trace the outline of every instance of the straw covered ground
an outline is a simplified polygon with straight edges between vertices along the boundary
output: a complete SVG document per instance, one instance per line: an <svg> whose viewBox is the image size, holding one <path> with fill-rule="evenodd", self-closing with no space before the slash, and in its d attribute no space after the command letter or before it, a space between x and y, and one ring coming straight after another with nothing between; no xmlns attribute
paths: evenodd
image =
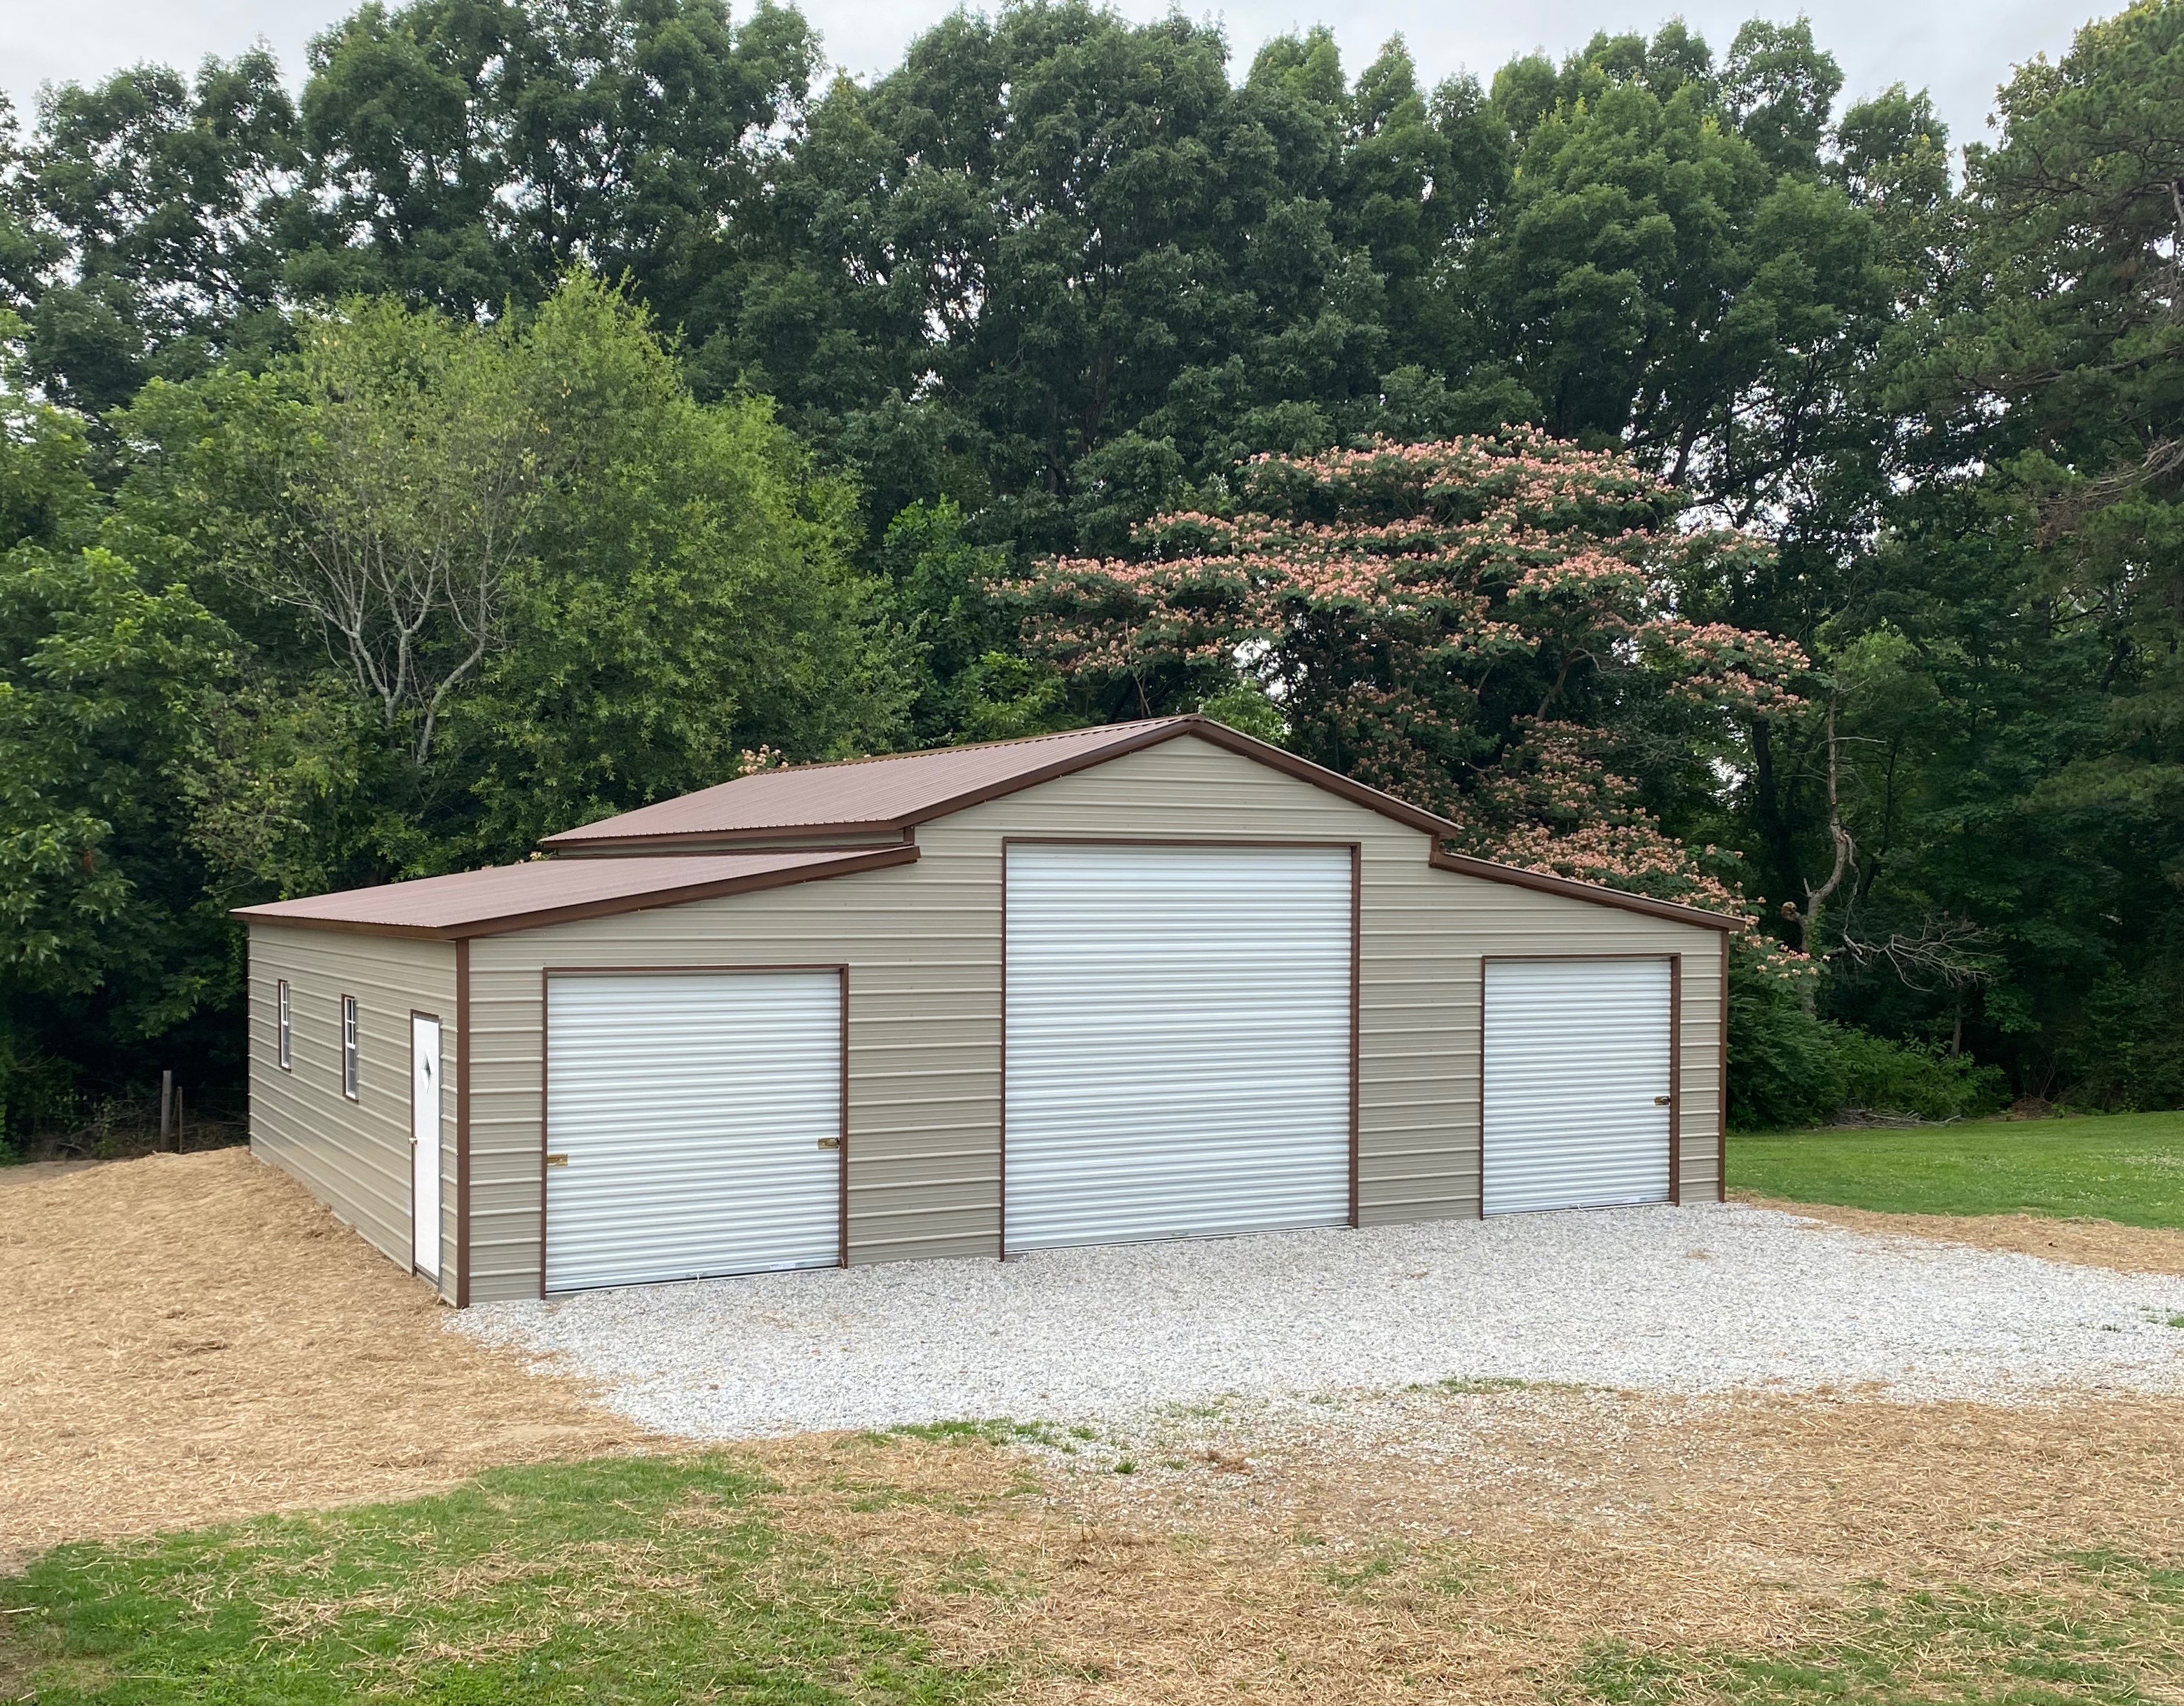
<svg viewBox="0 0 2184 1706"><path fill-rule="evenodd" d="M597 1670L587 1701L710 1698L733 1662L860 1698L1107 1706L1132 1703L1627 1702L2177 1701L2184 1662L2184 1400L2109 1392L2014 1405L1736 1394L1681 1397L1498 1381L1194 1405L1123 1425L971 1424L749 1441L710 1452L635 1432L571 1381L535 1373L451 1331L432 1299L273 1171L232 1151L0 1177L0 1548L16 1564L46 1545L373 1499L410 1502L161 1545L74 1549L16 1581L0 1645L0 1696L118 1701L146 1674L197 1675L216 1625L229 1682L322 1664L326 1698L522 1682L547 1656ZM2168 1273L2159 1246L2046 1224L2065 1243L2030 1252ZM1992 1244L2019 1233L1872 1224ZM485 1465L552 1463L493 1476L436 1497Z"/></svg>
<svg viewBox="0 0 2184 1706"><path fill-rule="evenodd" d="M2184 1653L2184 1490L2172 1468L2184 1436L2184 1402L2152 1398L2032 1409L1754 1398L1679 1400L1513 1386L1187 1417L1135 1441L1078 1441L1073 1458L1035 1444L1026 1458L972 1442L810 1437L760 1447L785 1525L887 1563L903 1586L900 1611L957 1664L1008 1668L1013 1698L1039 1706L1147 1702L1463 1700L1917 1698L2015 1698L2028 1676L2070 1675L2092 1698L2176 1699Z"/></svg>
<svg viewBox="0 0 2184 1706"><path fill-rule="evenodd" d="M369 1248L292 1180L239 1148L74 1167L0 1170L0 1565L58 1541L205 1523L265 1511L404 1496L449 1484L489 1464L594 1454L631 1446L639 1430L593 1403L577 1384L526 1373L516 1361L440 1330L441 1308L426 1289Z"/></svg>
<svg viewBox="0 0 2184 1706"><path fill-rule="evenodd" d="M2028 1213L1970 1216L1881 1212L1841 1206L1786 1201L1742 1191L1731 1193L1735 1200L1842 1225L1869 1235L1908 1236L2029 1254L2053 1261L2106 1268L2129 1273L2184 1274L2184 1230L2128 1225L2101 1218L2056 1217Z"/></svg>

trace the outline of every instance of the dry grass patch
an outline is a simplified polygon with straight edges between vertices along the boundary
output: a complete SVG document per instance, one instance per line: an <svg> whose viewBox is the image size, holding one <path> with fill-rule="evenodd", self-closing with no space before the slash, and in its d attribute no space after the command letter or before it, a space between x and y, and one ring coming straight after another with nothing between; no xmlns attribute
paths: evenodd
<svg viewBox="0 0 2184 1706"><path fill-rule="evenodd" d="M62 1539L122 1535L213 1522L262 1512L409 1495L448 1486L487 1466L607 1452L637 1444L642 1430L596 1405L577 1383L528 1374L517 1359L442 1330L443 1310L426 1289L374 1252L292 1180L237 1148L187 1156L159 1155L79 1169L31 1169L0 1187L0 1568Z"/></svg>
<svg viewBox="0 0 2184 1706"><path fill-rule="evenodd" d="M2099 1218L2065 1218L2027 1213L1978 1216L1893 1213L1778 1200L1746 1192L1731 1192L1732 1200L1852 1229L1871 1235L1916 1237L2031 1255L2054 1261L2106 1268L2121 1272L2184 1275L2184 1230L2137 1227Z"/></svg>
<svg viewBox="0 0 2184 1706"><path fill-rule="evenodd" d="M2059 1619L2161 1698L2184 1671L2184 1614L2142 1613L2148 1570L2184 1566L2184 1492L2172 1468L2184 1443L2184 1404L2152 1399L2031 1409L1801 1400L1669 1401L1595 1391L1426 1391L1281 1414L1241 1407L1079 1454L1100 1468L976 1443L855 1437L761 1447L783 1529L835 1545L901 1581L900 1610L955 1664L1016 1667L1014 1698L1036 1706L1134 1702L1509 1700L1566 1695L1595 1668L1591 1691L1617 1699L1718 1693L1752 1667L1880 1668L1908 1686L1921 1673L1957 1686L2014 1676Z"/></svg>

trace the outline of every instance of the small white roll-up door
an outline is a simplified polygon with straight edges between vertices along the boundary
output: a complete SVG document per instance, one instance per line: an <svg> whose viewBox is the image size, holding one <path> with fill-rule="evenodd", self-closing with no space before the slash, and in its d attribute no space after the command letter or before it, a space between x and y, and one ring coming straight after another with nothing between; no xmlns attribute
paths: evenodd
<svg viewBox="0 0 2184 1706"><path fill-rule="evenodd" d="M1349 849L1022 844L1006 853L1005 1235L1010 1251L1345 1224L1350 1217L1353 891Z"/></svg>
<svg viewBox="0 0 2184 1706"><path fill-rule="evenodd" d="M835 1264L840 1257L842 982L835 971L730 971L681 973L554 974L548 978L545 1285L549 1291Z"/></svg>
<svg viewBox="0 0 2184 1706"><path fill-rule="evenodd" d="M1486 1213L1666 1201L1670 1196L1671 968L1667 959L1488 960L1485 977L1483 1122L1483 1207Z"/></svg>

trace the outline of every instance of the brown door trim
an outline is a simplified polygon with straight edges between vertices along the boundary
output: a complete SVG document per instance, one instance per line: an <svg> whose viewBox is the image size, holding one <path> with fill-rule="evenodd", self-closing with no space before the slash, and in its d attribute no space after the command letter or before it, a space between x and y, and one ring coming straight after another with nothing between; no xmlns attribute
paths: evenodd
<svg viewBox="0 0 2184 1706"><path fill-rule="evenodd" d="M1682 955L1679 952L1669 956L1669 1202L1679 1206L1682 1201L1681 1162L1681 1041L1682 1023Z"/></svg>
<svg viewBox="0 0 2184 1706"><path fill-rule="evenodd" d="M848 1266L849 1108L849 964L834 962L805 963L711 963L701 965L619 964L610 966L564 965L541 967L539 1023L541 1118L538 1168L539 1185L538 1296L547 1297L548 1192L548 1156L551 1151L549 1051L550 1045L550 981L554 976L690 976L728 973L833 973L840 979L840 1025L838 1045L840 1079L838 1139L838 1266Z"/></svg>
<svg viewBox="0 0 2184 1706"><path fill-rule="evenodd" d="M1360 1223L1360 1092L1362 1020L1362 842L1336 839L1057 835L1006 835L1001 838L1000 986L1001 990L1000 1065L999 1255L1006 1258L1007 979L1008 852L1017 845L1206 847L1210 848L1348 850L1351 860L1351 959L1349 1032L1348 1155L1347 1224L1355 1229Z"/></svg>
<svg viewBox="0 0 2184 1706"><path fill-rule="evenodd" d="M1496 962L1557 963L1615 961L1667 961L1669 968L1669 1203L1680 1203L1681 1003L1681 952L1634 951L1576 952L1557 954L1485 954L1479 959L1479 1120L1477 1147L1479 1217L1485 1218L1485 1084L1486 999L1486 967Z"/></svg>
<svg viewBox="0 0 2184 1706"><path fill-rule="evenodd" d="M1731 939L1724 935L1721 947L1720 977L1720 999L1717 1018L1718 1057L1717 1096L1717 1202L1726 1202L1726 1157L1727 1040L1730 1004L1730 962Z"/></svg>
<svg viewBox="0 0 2184 1706"><path fill-rule="evenodd" d="M445 1026L438 1014L413 1008L410 1012L411 1028L410 1118L412 1149L416 1143L415 1090L415 1020L428 1019L440 1029L439 1064L443 1086L445 1081ZM425 1278L416 1262L417 1205L415 1189L415 1158L413 1152L409 1185L410 1207L412 1231L410 1271L415 1275ZM445 1276L437 1273L432 1277L437 1292L445 1285ZM441 1227L434 1227L436 1251L440 1240ZM440 1205L441 1220L444 1226L445 1202ZM435 1169L437 1173L440 1157L435 1155ZM444 1135L440 1140L444 1146Z"/></svg>

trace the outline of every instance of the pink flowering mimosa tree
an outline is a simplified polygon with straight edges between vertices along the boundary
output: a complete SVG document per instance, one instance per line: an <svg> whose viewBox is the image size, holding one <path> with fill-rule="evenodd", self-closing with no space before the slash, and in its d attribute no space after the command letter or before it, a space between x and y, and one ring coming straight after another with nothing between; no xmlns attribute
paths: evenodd
<svg viewBox="0 0 2184 1706"><path fill-rule="evenodd" d="M1788 713L1804 656L1791 642L1680 616L1674 589L1698 559L1765 549L1730 529L1678 529L1679 496L1618 454L1586 450L1518 428L1494 437L1253 460L1217 510L1165 513L1139 528L1128 559L1050 560L1010 588L1024 606L1028 641L1081 689L1127 715L1186 707L1244 677L1261 686L1287 722L1289 745L1302 755L1451 817L1464 828L1464 851L1735 912L1743 906L1730 882L1659 828L1626 775L1649 743L1690 755L1711 739L1727 748L1731 715Z"/></svg>

